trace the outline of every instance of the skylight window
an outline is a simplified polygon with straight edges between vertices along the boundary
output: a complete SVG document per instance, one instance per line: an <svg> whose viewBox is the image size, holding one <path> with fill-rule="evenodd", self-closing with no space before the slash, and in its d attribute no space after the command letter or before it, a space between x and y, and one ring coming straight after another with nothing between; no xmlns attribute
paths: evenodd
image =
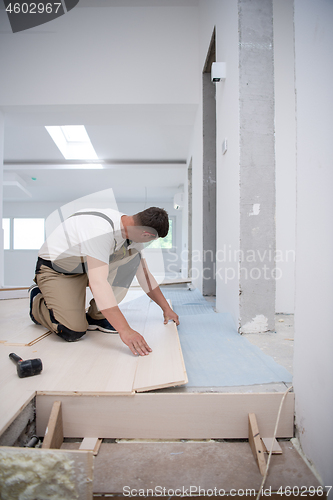
<svg viewBox="0 0 333 500"><path fill-rule="evenodd" d="M61 130L64 135L67 142L90 142L90 140L86 130L84 126L82 125L74 126L68 125L70 126L60 126Z"/></svg>
<svg viewBox="0 0 333 500"><path fill-rule="evenodd" d="M45 126L46 129L61 152L66 160L93 160L98 159L97 155L91 143L90 139L84 126L82 125L69 125L64 126Z"/></svg>

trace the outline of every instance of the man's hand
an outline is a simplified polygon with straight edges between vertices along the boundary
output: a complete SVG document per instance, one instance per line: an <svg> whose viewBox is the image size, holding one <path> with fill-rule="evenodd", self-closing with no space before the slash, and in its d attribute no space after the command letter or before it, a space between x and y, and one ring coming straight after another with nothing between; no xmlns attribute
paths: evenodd
<svg viewBox="0 0 333 500"><path fill-rule="evenodd" d="M180 324L178 315L169 307L167 309L163 311L164 317L164 324L166 324L171 320L175 322L177 326Z"/></svg>
<svg viewBox="0 0 333 500"><path fill-rule="evenodd" d="M133 354L137 355L138 354L142 356L149 354L152 350L145 341L144 337L131 328L127 330L119 333L122 341L129 347Z"/></svg>

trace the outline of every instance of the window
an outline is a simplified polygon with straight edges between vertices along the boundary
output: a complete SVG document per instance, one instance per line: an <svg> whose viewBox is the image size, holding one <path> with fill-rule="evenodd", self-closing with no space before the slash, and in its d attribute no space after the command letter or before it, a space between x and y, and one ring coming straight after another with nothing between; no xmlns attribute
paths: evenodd
<svg viewBox="0 0 333 500"><path fill-rule="evenodd" d="M174 223L173 219L169 219L169 230L167 236L164 238L160 238L157 240L152 241L148 246L149 249L153 248L172 249L174 245L174 239L173 235L174 227Z"/></svg>
<svg viewBox="0 0 333 500"><path fill-rule="evenodd" d="M35 218L31 219L25 218L14 218L13 223L13 246L14 250L24 250L39 249L44 242L45 238L45 220L41 218Z"/></svg>
<svg viewBox="0 0 333 500"><path fill-rule="evenodd" d="M8 218L3 218L2 221L3 236L4 238L3 242L4 246L4 250L9 250L10 248L10 219Z"/></svg>

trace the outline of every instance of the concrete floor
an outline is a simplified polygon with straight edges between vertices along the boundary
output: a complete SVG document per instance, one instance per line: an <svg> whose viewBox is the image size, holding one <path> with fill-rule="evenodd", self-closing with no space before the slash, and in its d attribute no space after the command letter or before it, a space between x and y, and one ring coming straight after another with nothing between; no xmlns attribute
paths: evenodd
<svg viewBox="0 0 333 500"><path fill-rule="evenodd" d="M110 493L123 495L132 490L141 490L141 496L152 496L153 491L156 495L165 488L163 496L173 496L173 491L179 488L186 497L186 492L199 495L199 487L208 494L216 488L216 492L224 490L226 494L239 490L253 490L258 491L262 481L262 477L257 466L248 442L217 441L211 440L204 442L135 442L120 440L116 443L103 443L95 459L93 491L101 494ZM320 486L318 482L289 440L280 442L283 453L272 458L265 488L275 492L280 488L291 487L307 488ZM77 449L80 443L63 443L62 449Z"/></svg>
<svg viewBox="0 0 333 500"><path fill-rule="evenodd" d="M270 332L251 334L243 334L243 336L249 340L253 344L257 346L266 354L274 358L277 363L283 366L292 374L293 372L293 354L294 332L294 315L290 314L275 314L275 332Z"/></svg>

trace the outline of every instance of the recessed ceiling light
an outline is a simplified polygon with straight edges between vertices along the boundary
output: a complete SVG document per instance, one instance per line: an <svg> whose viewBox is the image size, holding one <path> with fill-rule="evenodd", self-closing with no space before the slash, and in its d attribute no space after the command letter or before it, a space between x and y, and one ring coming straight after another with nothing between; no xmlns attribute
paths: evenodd
<svg viewBox="0 0 333 500"><path fill-rule="evenodd" d="M46 129L61 152L66 160L74 159L83 160L98 159L97 155L92 145L89 137L84 126L83 125L71 126L45 126Z"/></svg>

